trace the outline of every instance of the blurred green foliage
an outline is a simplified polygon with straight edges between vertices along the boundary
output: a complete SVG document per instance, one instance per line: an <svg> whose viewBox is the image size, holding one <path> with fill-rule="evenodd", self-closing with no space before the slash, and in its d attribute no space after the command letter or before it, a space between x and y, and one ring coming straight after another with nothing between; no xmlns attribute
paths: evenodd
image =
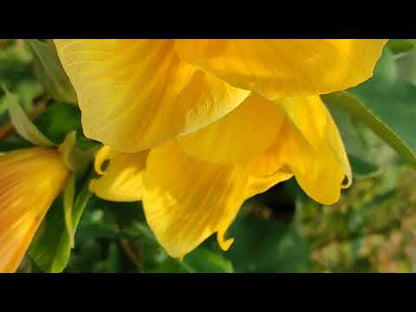
<svg viewBox="0 0 416 312"><path fill-rule="evenodd" d="M218 246L215 237L211 237L181 261L169 257L157 242L145 221L141 203L113 203L94 197L86 187L89 178L95 177L92 168L77 177L73 219L77 229L75 237L75 248L71 250L65 227L61 197L54 202L36 236L25 259L19 268L20 272L276 272L416 272L416 171L400 155L381 139L361 120L331 104L330 108L345 142L354 172L354 182L351 188L345 190L338 204L331 206L319 205L307 197L292 179L246 201L227 235L236 239L228 252L223 252ZM4 85L19 97L21 105L44 135L55 143L62 143L69 131L77 131L77 145L83 149L92 149L98 146L96 142L86 139L82 134L79 109L71 101L55 95L60 86L54 85L55 91L50 91L50 81L39 68L39 57L33 51L33 46L41 43L32 41L29 49L22 40L4 40L0 41L0 85ZM416 71L416 65L411 61L415 54L415 40L391 40L373 79L350 91L362 101L414 150L416 146L415 132L416 92L412 76ZM0 88L0 152L32 146L13 132L4 102L4 95Z"/></svg>

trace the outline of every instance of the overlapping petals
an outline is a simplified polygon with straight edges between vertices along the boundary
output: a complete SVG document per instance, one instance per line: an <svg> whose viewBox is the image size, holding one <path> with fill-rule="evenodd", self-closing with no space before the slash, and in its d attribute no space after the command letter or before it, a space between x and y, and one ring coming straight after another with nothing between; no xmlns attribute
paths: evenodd
<svg viewBox="0 0 416 312"><path fill-rule="evenodd" d="M300 98L293 98L282 101L267 101L258 96L251 96L238 109L251 111L252 116L261 116L264 110L271 112L276 124L276 135L254 154L250 147L256 146L258 137L267 133L258 132L253 136L246 136L246 143L238 146L238 157L231 161L225 157L221 158L223 147L226 151L234 136L238 140L238 130L243 128L247 117L238 110L233 111L225 118L192 135L169 142L153 149L148 154L144 169L142 161L137 168L138 175L131 179L140 179L141 194L134 199L143 201L146 218L161 245L174 257L181 257L192 250L213 233L217 233L219 243L226 250L233 240L225 238L225 233L237 214L243 202L254 195L263 192L277 183L288 179L294 175L301 186L310 196L321 203L330 204L338 200L345 178L351 179L351 174L343 145L337 129L324 105L318 97ZM113 175L107 182L118 195L114 200L121 200L125 194L122 188L115 187L125 176L122 171L113 170L120 164L110 161L107 171ZM218 150L213 145L211 153L202 153L200 135L205 137L202 144L217 144ZM306 106L310 113L307 118L294 113L297 107ZM125 162L126 167L133 166L135 156L131 155L132 161ZM248 158L240 157L245 151L249 154ZM98 195L100 191L95 183L94 189ZM186 140L185 149L182 141ZM225 135L219 136L222 131Z"/></svg>
<svg viewBox="0 0 416 312"><path fill-rule="evenodd" d="M240 161L248 160L265 151L274 143L283 123L283 116L279 107L259 96L251 95L242 104L231 113L220 120L208 126L193 134L185 136L178 137L178 143L182 150L198 159L216 163L234 163Z"/></svg>
<svg viewBox="0 0 416 312"><path fill-rule="evenodd" d="M376 63L387 40L359 39L280 39L272 40L222 39L188 40L184 39L176 41L176 48L181 58L192 64L212 73L238 87L251 90L269 99L276 99L280 97L299 97L322 94L345 89L356 85L371 77Z"/></svg>
<svg viewBox="0 0 416 312"><path fill-rule="evenodd" d="M33 237L51 204L60 192L69 174L57 150L48 148L33 148L24 150L19 150L0 156L0 272L14 272L17 268L23 257Z"/></svg>
<svg viewBox="0 0 416 312"><path fill-rule="evenodd" d="M251 91L270 99L285 97L301 97L321 94L352 87L371 77L375 65L387 40L330 40L324 39L304 40L211 40L115 40L55 40L60 59L77 93L82 114L83 126L86 135L102 142L117 151L136 152L151 148L178 136L194 132L218 120L240 105Z"/></svg>
<svg viewBox="0 0 416 312"><path fill-rule="evenodd" d="M221 118L240 104L248 96L249 91L239 89L212 75L183 62L176 54L173 40L54 40L62 63L77 93L79 103L82 113L83 132L89 137L101 141L116 151L137 152L150 148L179 135L193 132Z"/></svg>

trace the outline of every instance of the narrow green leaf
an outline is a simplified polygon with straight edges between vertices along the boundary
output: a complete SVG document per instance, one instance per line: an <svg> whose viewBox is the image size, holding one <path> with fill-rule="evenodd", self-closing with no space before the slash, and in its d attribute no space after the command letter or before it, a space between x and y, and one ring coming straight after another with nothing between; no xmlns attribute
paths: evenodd
<svg viewBox="0 0 416 312"><path fill-rule="evenodd" d="M382 139L406 159L410 163L416 166L416 154L408 144L386 123L361 101L358 97L351 93L344 91L322 96L324 102L330 105L336 106L346 111L356 118L360 120L364 123L378 135Z"/></svg>
<svg viewBox="0 0 416 312"><path fill-rule="evenodd" d="M62 198L58 198L54 203L43 222L34 239L28 251L29 256L34 262L38 266L45 271L55 273L62 272L65 268L69 260L71 248L70 236L66 228L64 211ZM75 233L82 214L92 195L88 188L89 183L94 174L91 174L76 197L72 212L72 217L73 231Z"/></svg>
<svg viewBox="0 0 416 312"><path fill-rule="evenodd" d="M378 139L371 130L364 124L361 121L354 118L347 112L336 105L327 102L326 105L335 121L343 140L350 162L354 176L366 177L371 176L379 172L380 173L378 159L374 156L381 151L377 148L376 150L374 143L374 139Z"/></svg>
<svg viewBox="0 0 416 312"><path fill-rule="evenodd" d="M35 72L37 73L45 88L51 97L55 99L65 101L71 103L76 103L77 101L76 94L60 62L55 46L51 40L26 39L26 42L33 54L34 58Z"/></svg>
<svg viewBox="0 0 416 312"><path fill-rule="evenodd" d="M221 255L203 247L199 247L185 257L182 263L190 272L207 273L231 273L234 271L232 263Z"/></svg>
<svg viewBox="0 0 416 312"><path fill-rule="evenodd" d="M74 238L73 223L72 213L74 200L75 184L75 176L76 175L72 174L65 187L63 197L64 215L66 228L69 236L70 244L71 249L74 248Z"/></svg>
<svg viewBox="0 0 416 312"><path fill-rule="evenodd" d="M413 155L416 153L416 141L415 137L416 129L416 86L403 80L394 57L388 50L385 50L374 72L374 76L369 80L362 84L349 90L352 93L357 96L365 107L367 109L391 129L411 150Z"/></svg>
<svg viewBox="0 0 416 312"><path fill-rule="evenodd" d="M25 139L35 145L42 146L53 146L55 145L38 130L38 129L27 116L23 110L19 105L17 96L11 93L4 87L4 91L6 95L6 100L11 120L15 128L17 133Z"/></svg>

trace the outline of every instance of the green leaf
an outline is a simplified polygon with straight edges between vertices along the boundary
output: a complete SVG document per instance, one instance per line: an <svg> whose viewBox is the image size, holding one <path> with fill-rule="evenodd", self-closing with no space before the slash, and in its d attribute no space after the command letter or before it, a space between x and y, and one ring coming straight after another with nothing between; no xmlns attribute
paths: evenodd
<svg viewBox="0 0 416 312"><path fill-rule="evenodd" d="M343 109L359 120L366 124L369 128L407 160L410 163L416 166L416 156L414 151L408 142L407 142L394 131L383 119L378 116L363 102L355 95L345 91L341 91L328 95L322 96L325 103L336 106Z"/></svg>
<svg viewBox="0 0 416 312"><path fill-rule="evenodd" d="M68 234L70 242L70 245L71 249L74 248L74 233L72 219L73 221L72 214L74 197L75 189L75 176L76 175L72 174L66 185L64 189L63 198L64 214L65 224Z"/></svg>
<svg viewBox="0 0 416 312"><path fill-rule="evenodd" d="M38 128L41 133L56 145L63 143L68 133L74 131L77 133L76 144L76 148L90 151L99 147L101 145L96 142L82 137L82 130L80 120L80 112L78 107L65 102L60 102L52 101L40 115L33 120L33 124ZM0 140L0 151L7 151L19 148L26 148L32 146L29 142L17 135L13 135L13 136ZM86 158L82 161L85 162Z"/></svg>
<svg viewBox="0 0 416 312"><path fill-rule="evenodd" d="M368 141L369 134L372 133L362 122L352 117L349 113L342 109L335 103L328 101L326 101L327 107L330 111L332 116L334 119L342 137L354 175L363 176L369 176L379 172L379 167L373 154L380 151L373 151L373 150Z"/></svg>
<svg viewBox="0 0 416 312"><path fill-rule="evenodd" d="M34 262L38 266L44 271L53 273L62 272L66 266L69 260L71 248L71 240L65 225L65 219L62 199L60 196L54 203L50 209L46 217L36 235L28 251L29 256ZM75 233L82 214L92 195L88 188L91 176L86 181L80 192L78 194L74 203L72 213L73 229Z"/></svg>
<svg viewBox="0 0 416 312"><path fill-rule="evenodd" d="M412 39L390 39L388 42L387 46L392 53L395 54L399 54L408 52L414 49L415 44L416 40Z"/></svg>
<svg viewBox="0 0 416 312"><path fill-rule="evenodd" d="M221 255L203 247L199 247L184 258L182 265L185 265L190 272L207 273L233 273L233 267L232 263Z"/></svg>
<svg viewBox="0 0 416 312"><path fill-rule="evenodd" d="M35 145L44 146L52 146L54 145L48 138L43 135L27 116L26 114L20 106L16 95L12 94L4 87L4 91L6 95L6 100L11 120L15 128L17 133L25 139Z"/></svg>
<svg viewBox="0 0 416 312"><path fill-rule="evenodd" d="M72 103L76 103L77 101L75 92L60 62L55 46L51 40L26 39L26 42L33 54L35 70L47 91L52 98Z"/></svg>
<svg viewBox="0 0 416 312"><path fill-rule="evenodd" d="M391 54L385 51L374 73L374 77L368 81L350 90L354 94L358 96L367 109L368 109L400 138L407 147L411 149L413 156L416 150L416 141L415 137L416 129L416 95L416 86L412 85L401 80L400 76L397 71L397 67Z"/></svg>
<svg viewBox="0 0 416 312"><path fill-rule="evenodd" d="M349 90L322 96L323 101L327 104L335 106L347 112L352 116L363 123L407 160L410 163L416 166L416 142L415 138L416 128L416 87L399 79L396 66L391 54L385 51L375 71L373 78L362 84Z"/></svg>

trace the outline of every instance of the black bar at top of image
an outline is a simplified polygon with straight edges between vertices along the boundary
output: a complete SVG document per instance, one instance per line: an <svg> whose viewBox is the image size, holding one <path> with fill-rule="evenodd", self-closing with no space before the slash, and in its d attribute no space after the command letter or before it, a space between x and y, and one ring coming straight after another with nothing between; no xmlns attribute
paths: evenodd
<svg viewBox="0 0 416 312"><path fill-rule="evenodd" d="M315 2L302 2L286 0L277 2L271 2L267 6L259 1L241 2L232 6L227 6L226 1L194 2L189 5L179 5L177 1L167 2L145 1L128 6L115 2L110 5L82 3L78 5L73 1L61 5L58 1L52 6L40 7L40 3L36 2L12 8L6 8L10 1L3 5L0 14L0 38L160 38L282 38L416 38L416 27L414 9L403 4L389 3L389 5L380 3L368 7L348 2L331 1L326 5L319 5Z"/></svg>

